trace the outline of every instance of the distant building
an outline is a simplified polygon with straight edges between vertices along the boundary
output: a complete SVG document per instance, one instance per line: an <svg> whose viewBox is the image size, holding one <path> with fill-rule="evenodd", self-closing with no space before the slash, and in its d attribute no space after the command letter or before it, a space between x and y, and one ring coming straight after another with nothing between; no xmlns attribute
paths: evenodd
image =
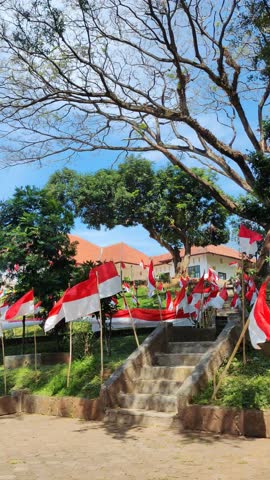
<svg viewBox="0 0 270 480"><path fill-rule="evenodd" d="M78 242L77 247L76 262L81 263L88 261L108 261L112 260L115 264L119 274L122 274L122 278L128 278L131 280L146 280L148 275L148 269L142 269L141 262L145 265L149 265L150 260L153 259L154 269L154 273L157 277L161 274L168 273L171 279L175 277L175 273L171 255L168 253L156 256L149 257L142 252L122 242L105 247L100 247L75 235L69 235L71 242ZM209 245L206 247L192 247L191 252L190 264L188 268L188 276L194 278L199 278L205 273L207 273L209 268L215 269L221 280L228 280L236 272L236 265L229 265L233 262L240 262L241 258L241 254L237 251L226 246L221 245L219 246ZM180 250L181 257L185 251Z"/></svg>
<svg viewBox="0 0 270 480"><path fill-rule="evenodd" d="M241 254L237 251L226 246L221 245L219 246L209 245L205 247L192 247L191 252L190 263L188 269L188 276L192 278L199 278L205 273L207 273L209 268L214 269L218 274L220 280L227 280L235 274L237 264L229 265L232 263L241 261ZM169 254L170 253L152 257L154 265L154 271L156 275L167 273L169 273L171 278L175 277L175 273L171 255ZM185 251L181 249L180 252L181 258Z"/></svg>

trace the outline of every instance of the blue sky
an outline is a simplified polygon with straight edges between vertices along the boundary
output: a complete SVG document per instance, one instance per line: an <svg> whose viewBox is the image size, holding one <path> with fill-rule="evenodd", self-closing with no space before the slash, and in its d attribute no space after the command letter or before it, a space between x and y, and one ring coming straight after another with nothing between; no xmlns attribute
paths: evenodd
<svg viewBox="0 0 270 480"><path fill-rule="evenodd" d="M81 155L71 161L56 161L41 166L37 163L13 166L0 170L0 199L5 200L13 195L15 188L29 185L33 185L39 187L43 187L53 173L57 170L66 167L70 168L82 173L93 172L101 168L110 168L115 160L116 155L110 152L91 152ZM127 228L120 226L110 230L101 229L100 231L87 228L82 222L76 221L75 227L71 232L87 240L100 246L106 246L115 243L124 242L150 256L168 252L155 241L149 238L148 232L143 227L131 227ZM156 157L151 154L151 160L155 160L160 163L163 161L158 153Z"/></svg>

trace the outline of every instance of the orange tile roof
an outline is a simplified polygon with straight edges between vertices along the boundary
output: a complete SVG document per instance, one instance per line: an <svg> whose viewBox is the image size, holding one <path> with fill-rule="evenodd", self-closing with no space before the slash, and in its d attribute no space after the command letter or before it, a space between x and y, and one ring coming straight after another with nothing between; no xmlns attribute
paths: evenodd
<svg viewBox="0 0 270 480"><path fill-rule="evenodd" d="M210 254L228 257L233 259L240 260L242 255L236 250L226 246L222 245L217 246L213 245L209 245L205 247L191 247L191 255L193 256L203 254ZM172 258L170 253L160 255L152 257L154 265L157 265L162 263L166 263L170 262ZM184 253L184 249L180 249L180 256L182 257Z"/></svg>
<svg viewBox="0 0 270 480"><path fill-rule="evenodd" d="M68 234L69 238L71 242L78 242L77 247L76 245L77 252L75 256L76 262L80 264L81 263L88 261L95 261L100 260L101 252L101 248L98 246L76 235Z"/></svg>
<svg viewBox="0 0 270 480"><path fill-rule="evenodd" d="M149 263L149 257L140 251L131 247L123 242L119 242L121 243L114 244L103 248L102 259L103 261L108 260L106 261L112 260L116 263L124 262L128 264L139 264L142 259L146 265Z"/></svg>
<svg viewBox="0 0 270 480"><path fill-rule="evenodd" d="M128 245L122 242L105 247L100 247L94 244L75 235L69 235L70 241L78 241L77 249L77 253L75 257L78 263L82 263L88 260L97 261L99 260L104 261L108 261L112 260L114 263L118 263L123 262L129 264L139 264L142 259L145 264L149 264L149 257L140 251L131 247Z"/></svg>

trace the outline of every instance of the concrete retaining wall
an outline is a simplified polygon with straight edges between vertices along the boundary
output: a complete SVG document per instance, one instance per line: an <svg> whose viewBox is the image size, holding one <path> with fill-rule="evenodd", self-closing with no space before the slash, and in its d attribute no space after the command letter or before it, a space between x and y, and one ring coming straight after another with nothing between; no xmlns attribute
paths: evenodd
<svg viewBox="0 0 270 480"><path fill-rule="evenodd" d="M75 397L53 397L32 395L23 391L14 391L12 395L8 395L0 398L0 416L4 415L24 413L31 413L67 417L72 417L87 420L101 420L104 416L104 408L101 398L91 399L87 399Z"/></svg>
<svg viewBox="0 0 270 480"><path fill-rule="evenodd" d="M69 363L69 353L63 352L58 352L56 353L38 353L36 357L37 361L37 366L44 365L53 365L59 363ZM9 369L18 368L24 366L24 367L35 364L35 354L24 354L22 355L17 355L5 356L5 367Z"/></svg>
<svg viewBox="0 0 270 480"><path fill-rule="evenodd" d="M211 406L189 405L182 410L183 415L182 415L181 419L184 430L191 431L200 431L218 434L242 435L249 437L253 437L270 438L270 410L264 410L246 409L226 408Z"/></svg>

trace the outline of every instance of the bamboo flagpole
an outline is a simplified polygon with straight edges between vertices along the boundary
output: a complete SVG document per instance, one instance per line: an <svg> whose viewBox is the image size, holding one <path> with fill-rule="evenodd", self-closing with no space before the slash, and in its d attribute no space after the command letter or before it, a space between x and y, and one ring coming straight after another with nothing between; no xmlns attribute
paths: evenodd
<svg viewBox="0 0 270 480"><path fill-rule="evenodd" d="M102 312L101 301L99 297L99 307L100 325L100 359L101 365L100 372L101 382L102 382L104 375L104 363L103 344L103 331ZM97 286L99 286L99 284L98 271L96 271ZM122 269L121 272L122 274Z"/></svg>
<svg viewBox="0 0 270 480"><path fill-rule="evenodd" d="M125 305L128 310L130 319L132 326L135 339L138 349L140 345L139 342L137 334L133 317L129 306L124 292L123 291L123 296Z"/></svg>
<svg viewBox="0 0 270 480"><path fill-rule="evenodd" d="M242 269L241 288L241 293L242 313L242 329L244 328L245 324L245 293L244 274L244 255L242 252ZM246 342L245 335L243 335L242 350L243 348L243 364L246 365Z"/></svg>
<svg viewBox="0 0 270 480"><path fill-rule="evenodd" d="M71 368L72 362L72 350L73 345L72 330L72 321L69 322L70 326L70 334L69 351L69 360L67 376L67 387L69 387L70 383Z"/></svg>
<svg viewBox="0 0 270 480"><path fill-rule="evenodd" d="M7 393L7 383L6 372L5 355L4 335L4 334L2 326L2 318L0 318L0 331L2 350L3 368L3 376L4 386L4 390L5 396Z"/></svg>

